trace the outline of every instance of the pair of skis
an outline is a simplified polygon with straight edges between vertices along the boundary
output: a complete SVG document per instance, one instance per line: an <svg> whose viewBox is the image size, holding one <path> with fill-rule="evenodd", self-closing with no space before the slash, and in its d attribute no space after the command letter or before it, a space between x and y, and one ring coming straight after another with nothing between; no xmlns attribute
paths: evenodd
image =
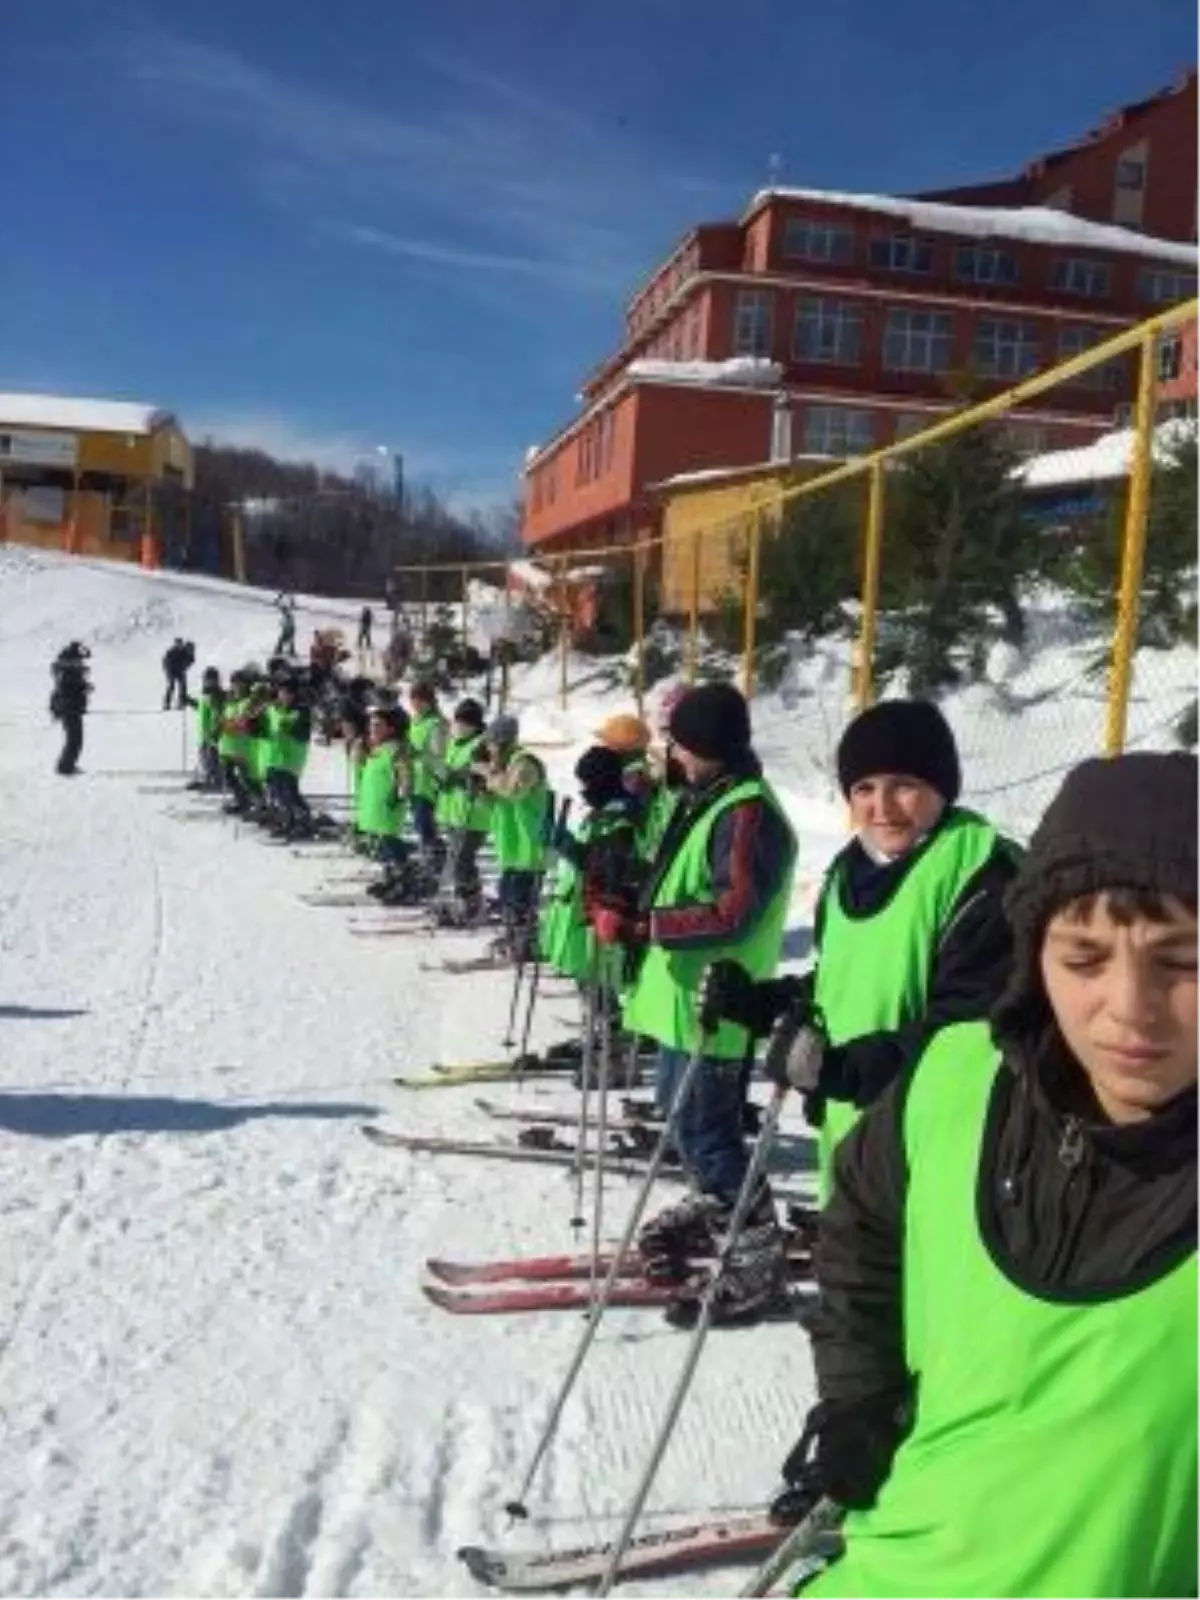
<svg viewBox="0 0 1200 1600"><path fill-rule="evenodd" d="M457 1315L487 1315L590 1309L597 1284L609 1272L613 1259L611 1252L601 1252L594 1264L590 1253L536 1256L468 1263L435 1259L426 1263L427 1281L421 1286L427 1298L441 1309ZM624 1257L607 1303L612 1307L667 1309L697 1297L712 1260L699 1255L673 1260L650 1260L633 1251ZM799 1239L788 1237L785 1242L789 1290L769 1315L790 1318L794 1313L790 1289L803 1285L811 1276L811 1256Z"/></svg>
<svg viewBox="0 0 1200 1600"><path fill-rule="evenodd" d="M552 1148L430 1135L415 1135L395 1132L370 1124L362 1124L362 1133L371 1142L381 1147L419 1154L449 1155L570 1169L575 1168L581 1158L573 1147ZM644 1159L613 1154L605 1163L605 1174L631 1178L644 1177L647 1163ZM664 1181L679 1180L680 1173L663 1172ZM590 1152L584 1152L584 1159L590 1159Z"/></svg>

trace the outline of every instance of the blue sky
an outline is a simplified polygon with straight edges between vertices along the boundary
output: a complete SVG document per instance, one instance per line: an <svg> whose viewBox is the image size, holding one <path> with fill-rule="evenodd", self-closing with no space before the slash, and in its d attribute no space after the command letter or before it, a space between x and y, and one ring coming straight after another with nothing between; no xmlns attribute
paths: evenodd
<svg viewBox="0 0 1200 1600"><path fill-rule="evenodd" d="M233 0L41 0L1 10L0 387L144 399L177 410L188 428L345 468L380 442L404 452L410 473L463 506L511 496L524 450L570 417L579 380L617 341L623 301L692 223L737 214L779 153L783 183L895 192L1004 173L1094 124L1108 109L1163 85L1196 56L1193 0L1003 0L912 0Z"/></svg>

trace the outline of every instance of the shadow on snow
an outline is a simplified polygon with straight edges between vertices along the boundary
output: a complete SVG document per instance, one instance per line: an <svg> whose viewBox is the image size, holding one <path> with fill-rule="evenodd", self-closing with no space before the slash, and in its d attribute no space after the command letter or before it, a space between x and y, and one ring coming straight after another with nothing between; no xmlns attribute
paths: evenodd
<svg viewBox="0 0 1200 1600"><path fill-rule="evenodd" d="M307 1120L357 1119L378 1116L380 1107L361 1103L341 1102L293 1102L279 1101L226 1103L170 1097L0 1092L0 1131L47 1139L123 1133L213 1133L267 1117Z"/></svg>

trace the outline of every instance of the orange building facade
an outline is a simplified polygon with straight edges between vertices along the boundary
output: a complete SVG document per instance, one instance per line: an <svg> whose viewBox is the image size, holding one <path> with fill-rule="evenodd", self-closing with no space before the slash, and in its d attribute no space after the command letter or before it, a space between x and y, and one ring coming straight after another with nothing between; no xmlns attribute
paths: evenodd
<svg viewBox="0 0 1200 1600"><path fill-rule="evenodd" d="M621 345L583 381L583 412L526 458L525 544L549 552L624 542L656 527L655 484L678 475L772 461L841 458L865 453L930 426L967 388L976 398L1000 391L1195 293L1196 77L1193 73L1171 90L1119 113L1077 147L1042 158L1014 180L910 198L776 188L755 195L740 220L697 226L650 276L627 305ZM1015 417L1013 427L1030 453L1088 443L1108 428L1133 395L1133 362L1121 361L1091 372Z"/></svg>

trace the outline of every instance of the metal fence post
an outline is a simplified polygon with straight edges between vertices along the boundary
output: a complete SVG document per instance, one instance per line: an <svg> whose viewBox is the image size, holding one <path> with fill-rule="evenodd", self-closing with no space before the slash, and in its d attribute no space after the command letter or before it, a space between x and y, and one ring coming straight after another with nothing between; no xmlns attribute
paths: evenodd
<svg viewBox="0 0 1200 1600"><path fill-rule="evenodd" d="M469 648L469 569L465 564L462 569L461 628L461 637L462 659L460 675L460 685L465 694L468 682L468 667L467 656Z"/></svg>
<svg viewBox="0 0 1200 1600"><path fill-rule="evenodd" d="M689 624L686 674L688 683L695 683L698 669L698 644L701 562L701 530L698 526L692 530L691 543L691 567L689 609Z"/></svg>
<svg viewBox="0 0 1200 1600"><path fill-rule="evenodd" d="M634 569L633 574L633 625L635 648L635 665L634 688L637 713L639 717L643 714L643 706L645 686L645 591L644 552L641 545L635 545L633 552Z"/></svg>
<svg viewBox="0 0 1200 1600"><path fill-rule="evenodd" d="M762 526L762 511L756 508L751 517L744 603L743 690L748 701L754 695L756 682L755 659L759 589L759 569Z"/></svg>
<svg viewBox="0 0 1200 1600"><path fill-rule="evenodd" d="M569 695L569 683L570 619L568 601L566 556L560 562L559 574L560 646L560 705L563 710L567 710Z"/></svg>
<svg viewBox="0 0 1200 1600"><path fill-rule="evenodd" d="M884 470L882 461L874 461L869 472L869 495L864 547L861 623L859 641L859 664L856 702L859 712L870 706L874 698L873 663L877 629L884 505Z"/></svg>
<svg viewBox="0 0 1200 1600"><path fill-rule="evenodd" d="M1128 708L1139 619L1139 594L1143 571L1148 524L1155 413L1157 337L1148 333L1141 342L1133 447L1129 476L1120 577L1113 643L1105 735L1105 755L1113 756L1121 754L1126 742Z"/></svg>

